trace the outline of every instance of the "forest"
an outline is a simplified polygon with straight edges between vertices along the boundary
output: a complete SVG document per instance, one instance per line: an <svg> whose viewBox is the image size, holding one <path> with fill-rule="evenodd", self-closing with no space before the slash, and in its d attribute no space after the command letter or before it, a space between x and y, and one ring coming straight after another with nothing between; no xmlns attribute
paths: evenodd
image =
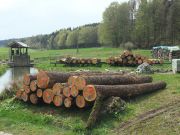
<svg viewBox="0 0 180 135"><path fill-rule="evenodd" d="M103 14L103 18L102 22L98 23L89 24L81 26L74 28L66 28L58 30L50 34L43 35L39 35L31 37L18 39L16 40L24 42L29 45L33 48L58 49L67 48L78 48L98 47L102 46L115 47L124 47L130 45L131 48L150 48L157 45L180 45L180 0L172 0L171 1L165 0L152 0L150 1L146 0L142 0L137 11L133 14L135 18L130 17L132 10L132 5L128 2L122 3L114 2L109 5L105 10Z"/></svg>

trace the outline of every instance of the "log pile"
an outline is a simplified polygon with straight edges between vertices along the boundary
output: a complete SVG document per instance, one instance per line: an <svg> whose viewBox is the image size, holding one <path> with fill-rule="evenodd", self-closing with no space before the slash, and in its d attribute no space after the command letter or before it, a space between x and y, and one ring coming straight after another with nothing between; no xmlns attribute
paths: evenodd
<svg viewBox="0 0 180 135"><path fill-rule="evenodd" d="M147 57L139 55L139 54L134 55L132 52L128 51L124 51L123 54L122 54L119 56L115 57L111 57L107 59L106 58L106 63L112 66L135 66L140 65L145 62L146 62L151 65L154 64L162 64L163 62L162 60L154 59L148 59Z"/></svg>
<svg viewBox="0 0 180 135"><path fill-rule="evenodd" d="M31 76L33 75L24 75L23 84L23 88L17 91L16 98L24 101L25 102L29 102L33 104L37 104L41 103L48 104L52 104L57 107L65 106L63 107L68 108L76 107L80 109L94 106L93 107L92 111L88 120L87 127L91 127L95 122L98 116L98 114L101 109L102 104L107 98L116 96L114 97L128 98L138 96L143 94L148 93L162 89L166 87L166 82L160 82L152 83L152 77L148 76L143 76L131 75L119 73L103 73L83 72L75 73L77 72L67 73L56 73L52 72L40 71L37 75Z"/></svg>
<svg viewBox="0 0 180 135"><path fill-rule="evenodd" d="M93 58L82 58L70 57L66 57L68 58L63 58L59 60L59 62L65 64L65 65L74 66L83 66L96 65L96 66L101 64L101 59Z"/></svg>
<svg viewBox="0 0 180 135"><path fill-rule="evenodd" d="M177 51L172 51L169 56L169 61L171 61L173 59L180 59L180 50L175 50Z"/></svg>

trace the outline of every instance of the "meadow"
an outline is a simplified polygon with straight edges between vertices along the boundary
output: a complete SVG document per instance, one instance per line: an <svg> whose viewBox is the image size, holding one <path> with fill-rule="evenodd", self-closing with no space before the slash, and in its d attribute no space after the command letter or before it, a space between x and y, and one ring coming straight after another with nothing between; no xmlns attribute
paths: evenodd
<svg viewBox="0 0 180 135"><path fill-rule="evenodd" d="M158 115L154 118L132 125L131 127L119 132L120 127L122 123L135 118L139 115L166 105L173 102L177 102L180 97L180 84L179 82L180 78L180 74L160 73L151 74L155 82L161 80L167 82L167 88L163 90L131 99L126 99L126 110L120 113L108 114L102 115L100 119L94 128L88 131L85 127L89 114L91 110L87 109L82 110L78 110L74 108L71 109L57 108L51 105L47 106L43 105L35 106L30 104L26 104L16 100L13 98L9 98L0 102L0 131L10 132L11 133L21 135L27 134L28 135L37 135L41 134L44 135L48 134L59 135L70 135L74 134L83 135L93 135L120 134L146 134L144 133L153 134L180 134L179 122L180 123L179 115L180 111L178 107L167 112L162 115ZM58 50L30 50L30 54L32 59L39 58L39 62L34 66L40 69L55 71L72 71L81 69L83 70L114 71L125 70L134 71L137 67L113 67L106 65L102 65L102 67L65 67L61 65L57 65L56 67L52 64L50 64L49 57L54 57L67 56L67 55L84 58L92 57L96 57L100 58L105 59L111 56L115 56L120 54L123 50L119 48L88 48L84 49L80 49L77 55L75 49ZM8 48L0 48L0 59L6 59L8 55ZM134 50L133 53L139 53L144 56L151 57L150 50ZM153 68L160 69L171 69L171 64L166 61L166 64L153 66ZM4 68L8 68L3 66L2 66Z"/></svg>

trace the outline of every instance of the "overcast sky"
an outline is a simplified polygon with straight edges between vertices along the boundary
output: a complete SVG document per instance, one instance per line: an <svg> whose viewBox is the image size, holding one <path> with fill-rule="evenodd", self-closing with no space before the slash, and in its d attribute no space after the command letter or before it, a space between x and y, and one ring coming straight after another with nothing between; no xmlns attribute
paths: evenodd
<svg viewBox="0 0 180 135"><path fill-rule="evenodd" d="M0 0L0 40L4 39L15 38L26 37L39 34L47 34L60 29L70 27L74 27L90 23L94 23L102 21L102 14L106 7L108 7L110 3L114 1L122 2L126 2L129 0Z"/></svg>

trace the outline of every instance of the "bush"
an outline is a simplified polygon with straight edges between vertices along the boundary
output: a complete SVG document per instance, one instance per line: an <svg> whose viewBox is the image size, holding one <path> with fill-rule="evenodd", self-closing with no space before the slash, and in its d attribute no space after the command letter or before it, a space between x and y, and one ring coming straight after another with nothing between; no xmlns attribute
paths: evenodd
<svg viewBox="0 0 180 135"><path fill-rule="evenodd" d="M126 42L124 45L124 49L131 51L133 49L135 49L135 45L131 42Z"/></svg>

